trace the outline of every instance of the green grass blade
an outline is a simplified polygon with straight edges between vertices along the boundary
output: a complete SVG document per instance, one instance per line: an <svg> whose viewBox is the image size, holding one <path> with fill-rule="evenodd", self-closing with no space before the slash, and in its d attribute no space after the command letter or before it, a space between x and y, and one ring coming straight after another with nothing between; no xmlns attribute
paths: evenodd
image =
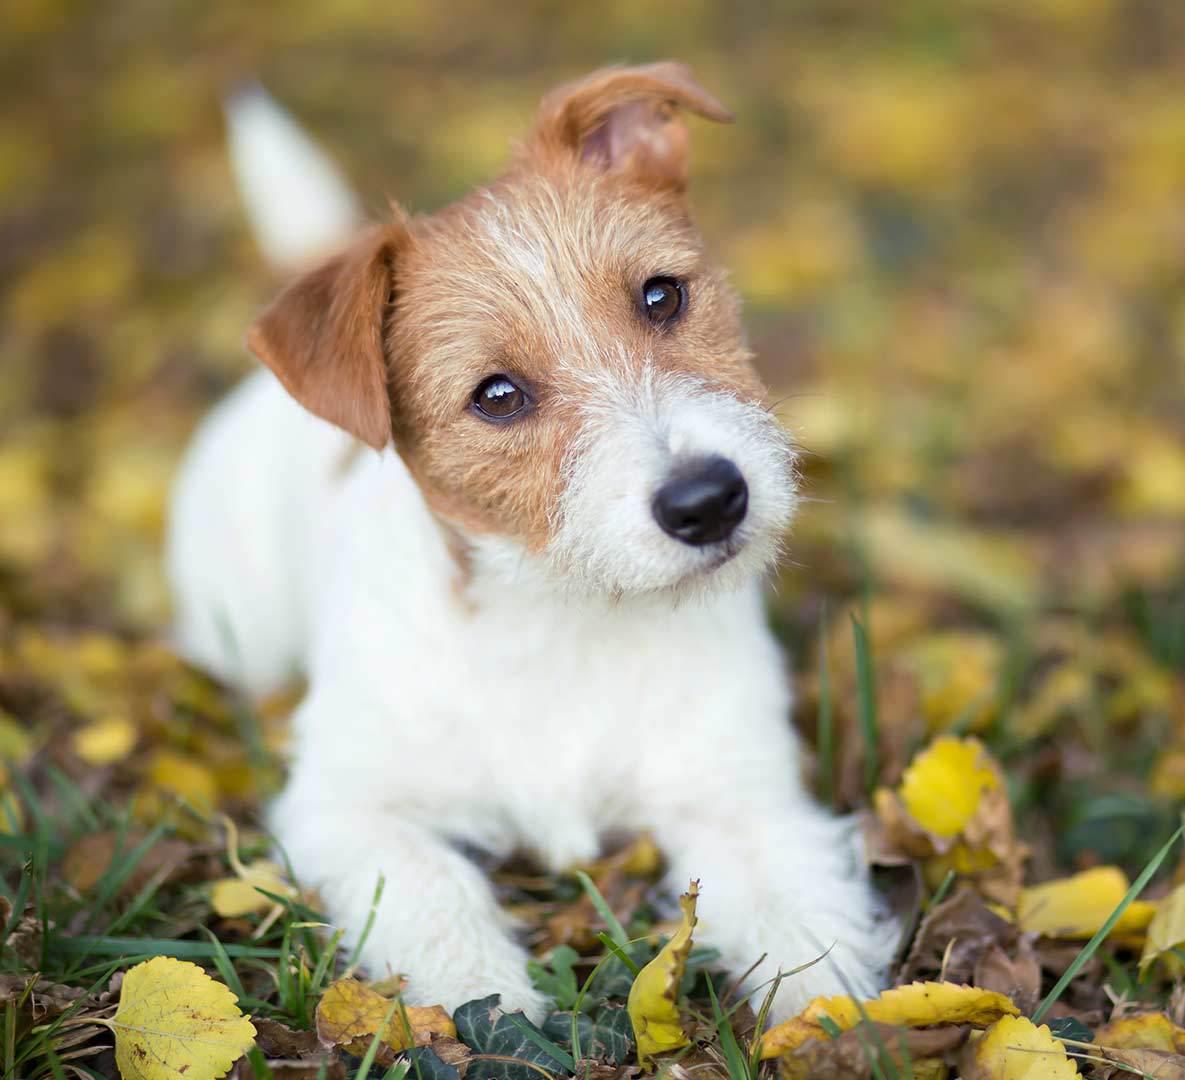
<svg viewBox="0 0 1185 1080"><path fill-rule="evenodd" d="M629 955L605 932L598 932L597 937L607 949L625 964L636 979L641 969Z"/></svg>
<svg viewBox="0 0 1185 1080"><path fill-rule="evenodd" d="M373 1037L364 1056L361 1061L356 1076L356 1080L367 1080L381 1041L383 1033L388 1030L393 1015L400 1003L396 998L391 1004L387 1011L382 1024Z"/></svg>
<svg viewBox="0 0 1185 1080"><path fill-rule="evenodd" d="M818 681L817 746L820 800L826 805L834 808L836 794L834 721L827 640L827 611L825 603L820 618L818 649Z"/></svg>
<svg viewBox="0 0 1185 1080"><path fill-rule="evenodd" d="M549 1039L542 1033L512 1013L502 1014L530 1041L552 1057L572 1073L576 1070L576 1061L570 1053Z"/></svg>
<svg viewBox="0 0 1185 1080"><path fill-rule="evenodd" d="M575 874L594 907L606 924L613 939L620 947L627 944L629 940L628 935L591 878L583 870L577 870Z"/></svg>
<svg viewBox="0 0 1185 1080"><path fill-rule="evenodd" d="M853 614L851 617L856 663L858 702L858 712L863 748L864 774L865 787L869 792L875 788L880 772L878 720L875 675L871 647L866 628Z"/></svg>
<svg viewBox="0 0 1185 1080"><path fill-rule="evenodd" d="M53 949L68 956L142 957L171 956L182 959L213 959L217 953L214 947L204 942L197 941L123 937L80 936L56 938ZM232 944L220 945L228 956L276 959L281 956L281 949Z"/></svg>
<svg viewBox="0 0 1185 1080"><path fill-rule="evenodd" d="M740 1047L730 1020L720 1005L710 975L705 975L712 1008L717 1034L724 1052L730 1080L755 1080L750 1072L748 1060Z"/></svg>
<svg viewBox="0 0 1185 1080"><path fill-rule="evenodd" d="M1123 898L1104 923L1078 954L1031 1016L1033 1023L1038 1023L1058 999L1085 964L1089 961L1132 901L1138 897L1164 861L1175 844L1185 830L1185 825L1181 825L1147 864L1133 883Z"/></svg>

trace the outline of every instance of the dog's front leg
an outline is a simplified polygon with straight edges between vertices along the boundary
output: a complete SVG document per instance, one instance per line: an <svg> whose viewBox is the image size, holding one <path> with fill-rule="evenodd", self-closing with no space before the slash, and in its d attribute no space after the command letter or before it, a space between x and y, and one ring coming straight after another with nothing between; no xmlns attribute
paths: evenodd
<svg viewBox="0 0 1185 1080"><path fill-rule="evenodd" d="M669 887L683 891L692 877L700 879L698 942L719 949L723 964L737 977L765 957L744 982L758 1005L776 974L819 961L782 981L770 1015L777 1021L796 1014L814 995L842 993L875 994L896 944L895 928L880 917L875 895L860 864L850 828L803 800L772 799L763 806L725 793L689 808L659 831L658 838L670 861Z"/></svg>
<svg viewBox="0 0 1185 1080"><path fill-rule="evenodd" d="M501 993L503 1009L521 1009L537 1021L543 1013L543 999L533 988L526 971L527 953L514 941L510 921L498 905L482 872L442 837L421 824L385 813L374 807L299 804L299 788L294 786L282 797L273 816L276 830L302 884L316 886L332 924L345 929L345 948L352 949L364 934L379 877L386 882L373 924L361 952L362 965L373 979L400 972L408 975L407 1000L417 1004L442 1004L451 1011L466 1001L494 993Z"/></svg>

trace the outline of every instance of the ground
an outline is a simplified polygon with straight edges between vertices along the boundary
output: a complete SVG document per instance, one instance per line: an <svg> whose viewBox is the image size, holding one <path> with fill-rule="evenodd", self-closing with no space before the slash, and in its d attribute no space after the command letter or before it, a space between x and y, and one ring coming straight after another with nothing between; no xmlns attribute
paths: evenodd
<svg viewBox="0 0 1185 1080"><path fill-rule="evenodd" d="M240 339L252 313L276 287L250 243L224 161L218 95L254 74L303 118L380 212L387 196L430 210L494 171L552 83L611 60L684 59L737 113L737 125L696 125L693 190L704 232L746 299L754 346L780 414L799 435L808 497L777 581L770 614L790 649L799 689L795 720L812 750L811 784L838 809L861 811L887 893L912 933L897 979L945 978L1003 992L1024 1015L1055 1022L1086 1069L1143 1068L1108 1060L1100 1025L1118 1016L1167 1010L1165 1024L1183 1019L1175 988L1180 845L1159 860L1185 797L1185 9L1168 1L579 5L7 5L0 42L0 756L3 758L3 1076L116 1075L109 1019L123 974L150 955L194 959L237 994L260 1045L239 1075L267 1075L263 1058L305 1060L275 1076L317 1075L322 1047L311 1033L323 991L346 967L305 924L318 921L315 897L294 894L281 867L239 869L279 899L215 887L245 862L264 857L259 809L282 777L286 700L249 703L180 664L166 650L167 607L159 567L163 504L179 451L205 408L250 367ZM578 878L542 878L526 865L494 868L504 898L525 918L541 979L561 1012L605 950L603 905L645 941L628 948L646 960L671 927L654 925L655 858L642 841ZM693 1046L676 1052L677 1067L724 1074L774 1068L729 1053L732 1027L745 1044L753 1019L740 1010L727 1025L704 996L712 957L692 952ZM580 1003L586 1058L633 1062L617 1007L632 981L624 961L613 958ZM519 1079L518 1065L469 1058L463 1046L519 1058L543 1052L468 1016L459 1042L437 1036L439 1060ZM958 1008L944 1003L910 1054L978 1075ZM810 1075L910 1075L839 1034ZM1103 943L1082 950L1145 867L1144 901L1130 904ZM1068 895L1021 891L1095 867ZM328 1076L358 1069L367 1042L324 1066ZM545 1029L553 1047L572 1049L566 1021ZM1152 1046L1126 1030L1106 1029L1112 1045ZM371 1076L408 1067L380 1054Z"/></svg>

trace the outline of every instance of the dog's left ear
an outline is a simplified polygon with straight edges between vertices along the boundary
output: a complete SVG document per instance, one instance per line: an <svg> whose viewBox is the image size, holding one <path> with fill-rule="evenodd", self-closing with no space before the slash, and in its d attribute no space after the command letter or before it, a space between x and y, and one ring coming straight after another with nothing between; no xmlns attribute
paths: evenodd
<svg viewBox="0 0 1185 1080"><path fill-rule="evenodd" d="M678 108L718 122L730 122L733 114L695 81L685 64L667 61L642 66L606 68L578 81L560 86L545 97L527 147L574 153L581 160L597 168L679 191L686 186L688 167L688 133Z"/></svg>

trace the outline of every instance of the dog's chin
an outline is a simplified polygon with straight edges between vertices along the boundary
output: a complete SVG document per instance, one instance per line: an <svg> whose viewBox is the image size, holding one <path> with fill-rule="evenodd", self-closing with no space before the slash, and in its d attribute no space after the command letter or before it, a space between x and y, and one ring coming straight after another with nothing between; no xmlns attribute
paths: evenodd
<svg viewBox="0 0 1185 1080"><path fill-rule="evenodd" d="M735 591L772 570L781 555L781 536L754 534L698 548L678 544L663 538L652 545L636 545L575 565L568 559L557 560L551 564L551 575L558 586L568 593L600 594L618 601L631 597L649 597L682 600L690 598L707 599L715 595Z"/></svg>

